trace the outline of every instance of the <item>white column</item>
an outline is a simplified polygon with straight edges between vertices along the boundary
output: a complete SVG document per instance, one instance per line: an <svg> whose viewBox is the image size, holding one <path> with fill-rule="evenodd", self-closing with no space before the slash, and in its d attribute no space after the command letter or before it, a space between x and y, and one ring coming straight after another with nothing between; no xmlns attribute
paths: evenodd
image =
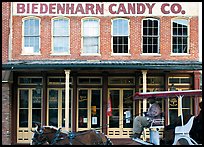
<svg viewBox="0 0 204 147"><path fill-rule="evenodd" d="M65 88L65 128L68 132L69 130L69 84L70 70L65 70L66 79Z"/></svg>
<svg viewBox="0 0 204 147"><path fill-rule="evenodd" d="M146 80L147 70L142 70L143 80L143 93L146 93L147 91L147 87ZM146 112L147 104L146 105L147 101L145 98L143 101L143 112Z"/></svg>
<svg viewBox="0 0 204 147"><path fill-rule="evenodd" d="M146 93L147 89L146 79L147 71L148 70L142 70L143 80L143 93ZM143 99L143 112L147 112L147 99ZM143 134L143 141L144 139L146 142L147 137L146 139L146 135L145 137L147 131L145 127Z"/></svg>

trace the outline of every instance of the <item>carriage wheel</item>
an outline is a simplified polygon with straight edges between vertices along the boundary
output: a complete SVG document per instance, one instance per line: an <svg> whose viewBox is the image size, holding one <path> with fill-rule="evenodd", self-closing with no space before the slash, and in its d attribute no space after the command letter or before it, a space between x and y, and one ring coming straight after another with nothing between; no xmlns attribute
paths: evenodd
<svg viewBox="0 0 204 147"><path fill-rule="evenodd" d="M187 140L184 138L179 138L181 139L177 140L176 145L190 145L188 141L189 140Z"/></svg>

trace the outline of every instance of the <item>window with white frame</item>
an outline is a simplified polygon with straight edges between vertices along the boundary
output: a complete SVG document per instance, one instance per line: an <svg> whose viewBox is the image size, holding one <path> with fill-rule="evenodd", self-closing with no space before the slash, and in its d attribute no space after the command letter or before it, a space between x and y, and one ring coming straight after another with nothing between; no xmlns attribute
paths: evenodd
<svg viewBox="0 0 204 147"><path fill-rule="evenodd" d="M65 18L57 18L53 19L53 37L52 35L53 39L53 54L65 54L70 53L69 48L70 44L70 40L69 25L69 19Z"/></svg>
<svg viewBox="0 0 204 147"><path fill-rule="evenodd" d="M173 26L172 31L172 52L175 53L188 53L188 20L184 19L176 19L171 22L173 23L172 26Z"/></svg>
<svg viewBox="0 0 204 147"><path fill-rule="evenodd" d="M40 51L40 19L35 17L31 17L23 19L23 52L24 54L28 54L39 53Z"/></svg>
<svg viewBox="0 0 204 147"><path fill-rule="evenodd" d="M128 45L129 39L129 20L127 19L121 18L117 18L112 20L112 32L113 48L113 53L129 53L129 49Z"/></svg>
<svg viewBox="0 0 204 147"><path fill-rule="evenodd" d="M98 54L100 53L99 48L99 19L93 18L86 18L84 19L83 20L83 31L82 35L83 45L82 54Z"/></svg>
<svg viewBox="0 0 204 147"><path fill-rule="evenodd" d="M143 20L143 37L142 35L143 43L143 53L159 53L159 20L154 18L146 18L144 19Z"/></svg>

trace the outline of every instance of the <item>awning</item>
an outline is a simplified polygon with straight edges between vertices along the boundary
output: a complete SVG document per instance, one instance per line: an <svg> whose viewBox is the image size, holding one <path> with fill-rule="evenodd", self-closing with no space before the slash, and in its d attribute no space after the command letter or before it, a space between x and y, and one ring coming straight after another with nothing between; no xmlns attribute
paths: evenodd
<svg viewBox="0 0 204 147"><path fill-rule="evenodd" d="M146 99L151 97L160 98L176 97L180 95L187 96L202 96L202 90L198 89L200 90L193 90L177 91L162 91L150 92L142 93L136 92L133 97L134 100L142 99Z"/></svg>
<svg viewBox="0 0 204 147"><path fill-rule="evenodd" d="M10 61L7 63L2 64L2 69L6 70L10 70L10 69L14 70L23 69L80 69L84 70L89 69L124 69L145 70L202 70L202 62L196 61L175 61L157 60L151 61L153 60L21 60L15 61Z"/></svg>

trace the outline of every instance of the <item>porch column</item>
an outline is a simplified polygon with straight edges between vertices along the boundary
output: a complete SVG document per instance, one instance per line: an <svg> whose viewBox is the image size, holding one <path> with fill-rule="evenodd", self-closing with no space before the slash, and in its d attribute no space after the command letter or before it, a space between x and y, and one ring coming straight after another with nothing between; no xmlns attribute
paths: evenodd
<svg viewBox="0 0 204 147"><path fill-rule="evenodd" d="M69 131L69 84L70 70L65 70L66 79L65 88L65 129Z"/></svg>
<svg viewBox="0 0 204 147"><path fill-rule="evenodd" d="M146 93L147 91L147 87L146 80L147 70L142 70L143 80L143 93ZM147 110L147 99L143 99L143 112L146 112ZM146 134L147 131L146 128L144 129L143 140L145 140L146 142L147 138L144 134Z"/></svg>
<svg viewBox="0 0 204 147"><path fill-rule="evenodd" d="M143 80L143 93L146 93L147 91L147 87L146 80L147 70L142 70ZM147 99L143 99L143 112L146 112L147 110L146 111L147 107Z"/></svg>
<svg viewBox="0 0 204 147"><path fill-rule="evenodd" d="M200 74L202 74L198 71L194 71L194 89L197 90L195 89L200 89ZM200 112L199 103L201 100L200 101L198 97L195 97L194 100L194 114L196 117L199 113Z"/></svg>

